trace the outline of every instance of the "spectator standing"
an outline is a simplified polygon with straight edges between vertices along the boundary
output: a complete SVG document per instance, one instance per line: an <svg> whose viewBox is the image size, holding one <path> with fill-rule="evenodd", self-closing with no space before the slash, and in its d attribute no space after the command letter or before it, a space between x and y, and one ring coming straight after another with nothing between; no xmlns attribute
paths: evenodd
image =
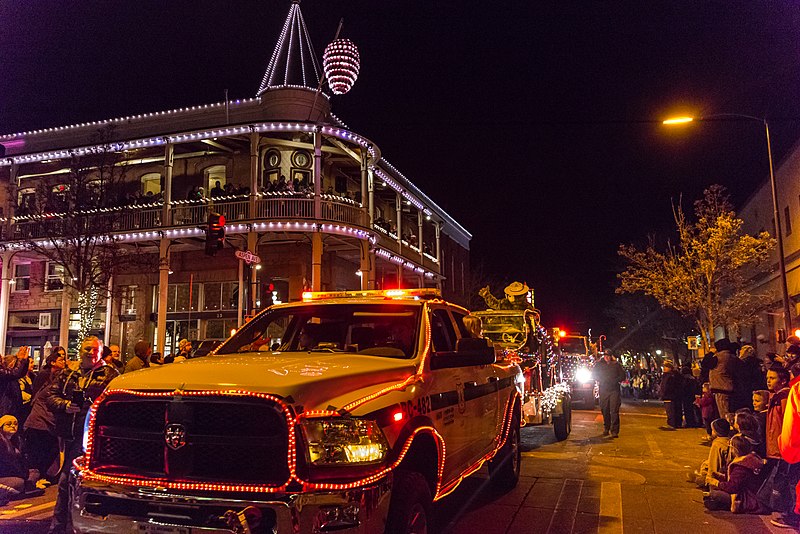
<svg viewBox="0 0 800 534"><path fill-rule="evenodd" d="M711 443L712 439L711 423L717 418L716 413L716 408L714 400L710 390L710 384L707 382L702 385L701 394L696 396L695 403L700 409L702 420L708 435L704 439L704 443Z"/></svg>
<svg viewBox="0 0 800 534"><path fill-rule="evenodd" d="M150 346L146 341L140 340L134 345L134 357L129 360L125 367L124 373L136 371L151 366L149 361L152 350Z"/></svg>
<svg viewBox="0 0 800 534"><path fill-rule="evenodd" d="M19 411L18 420L19 424L23 425L31 410L33 394L33 385L36 375L34 371L34 358L28 358L28 365L26 374L20 378L18 382L21 396L21 406Z"/></svg>
<svg viewBox="0 0 800 534"><path fill-rule="evenodd" d="M210 190L210 194L211 198L215 198L222 197L225 193L220 181L216 181L214 187Z"/></svg>
<svg viewBox="0 0 800 534"><path fill-rule="evenodd" d="M83 423L93 401L99 397L109 384L119 373L102 360L102 344L96 336L89 336L83 340L80 349L80 362L78 370L65 369L50 386L47 404L56 415L56 430L65 441L64 448L64 461L58 484L58 492L49 534L65 534L72 531L71 516L69 507L70 499L70 465L82 453Z"/></svg>
<svg viewBox="0 0 800 534"><path fill-rule="evenodd" d="M701 426L701 415L698 407L694 405L694 400L701 390L700 384L695 376L693 376L691 367L684 365L680 371L682 378L682 404L681 408L685 421L685 428L695 428Z"/></svg>
<svg viewBox="0 0 800 534"><path fill-rule="evenodd" d="M117 371L122 372L124 366L120 356L120 347L117 345L111 345L104 348L104 353L103 358L107 365L114 367Z"/></svg>
<svg viewBox="0 0 800 534"><path fill-rule="evenodd" d="M738 366L741 362L731 351L731 342L727 339L723 338L715 342L715 362L709 373L709 381L711 385L711 390L714 396L719 415L724 418L730 413L733 413L734 376L738 373Z"/></svg>
<svg viewBox="0 0 800 534"><path fill-rule="evenodd" d="M192 354L192 344L189 340L184 338L179 341L178 354L177 356L181 356L187 359L191 358Z"/></svg>
<svg viewBox="0 0 800 534"><path fill-rule="evenodd" d="M23 346L19 350L16 356L4 358L0 367L0 415L13 415L16 417L20 412L22 404L22 398L18 380L26 374L29 367L29 355L27 346Z"/></svg>
<svg viewBox="0 0 800 534"><path fill-rule="evenodd" d="M51 351L45 361L44 365L37 374L33 382L32 391L34 398L41 389L46 389L59 372L67 366L67 359L66 350L60 346L55 346Z"/></svg>
<svg viewBox="0 0 800 534"><path fill-rule="evenodd" d="M750 406L753 392L759 390L763 390L766 386L766 382L760 359L756 355L753 345L745 345L740 348L739 354L740 364L736 366L736 374L734 375L735 393L735 399L734 403L735 409Z"/></svg>
<svg viewBox="0 0 800 534"><path fill-rule="evenodd" d="M753 392L752 399L752 403L756 418L758 419L761 430L761 434L766 441L766 425L770 394L768 390L757 390Z"/></svg>
<svg viewBox="0 0 800 534"><path fill-rule="evenodd" d="M683 393L682 378L680 374L675 368L674 363L670 360L665 360L662 365L663 373L661 381L661 398L664 403L667 419L667 425L659 428L662 430L674 431L681 426L681 410Z"/></svg>
<svg viewBox="0 0 800 534"><path fill-rule="evenodd" d="M800 517L794 511L794 485L800 475L800 465L792 465L783 458L780 442L784 421L787 417L787 405L790 392L789 383L790 378L787 370L780 365L776 365L767 372L767 385L771 393L767 413L766 436L766 458L770 469L774 470L773 486L770 495L770 502L772 506L780 515L776 518L772 519L770 523L783 528L797 528L800 524Z"/></svg>
<svg viewBox="0 0 800 534"><path fill-rule="evenodd" d="M620 426L619 411L621 405L620 382L626 378L625 372L621 366L613 357L610 352L606 351L594 367L594 375L598 383L600 408L602 413L604 426L603 436L611 435L612 438L618 438Z"/></svg>

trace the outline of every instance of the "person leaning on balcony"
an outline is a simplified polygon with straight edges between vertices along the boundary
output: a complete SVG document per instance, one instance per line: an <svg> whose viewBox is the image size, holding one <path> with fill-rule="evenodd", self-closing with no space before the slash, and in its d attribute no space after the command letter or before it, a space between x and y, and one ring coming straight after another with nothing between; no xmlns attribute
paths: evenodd
<svg viewBox="0 0 800 534"><path fill-rule="evenodd" d="M70 508L70 469L74 460L82 454L83 424L92 402L100 396L110 383L119 373L112 367L107 365L102 358L102 344L96 336L89 336L82 341L80 348L80 362L78 370L64 369L50 386L47 404L56 414L56 430L59 436L64 439L64 461L58 484L58 492L49 534L65 534L72 531Z"/></svg>
<svg viewBox="0 0 800 534"><path fill-rule="evenodd" d="M146 341L140 340L134 345L134 357L129 360L125 367L124 372L126 373L136 371L150 366L149 362L152 351L150 345Z"/></svg>

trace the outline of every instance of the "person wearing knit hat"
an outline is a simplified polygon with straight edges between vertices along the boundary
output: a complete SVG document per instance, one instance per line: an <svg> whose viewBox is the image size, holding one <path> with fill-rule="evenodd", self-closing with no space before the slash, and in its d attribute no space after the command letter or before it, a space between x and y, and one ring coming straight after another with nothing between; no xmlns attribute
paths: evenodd
<svg viewBox="0 0 800 534"><path fill-rule="evenodd" d="M728 460L727 455L731 427L727 420L723 418L718 418L711 423L712 436L713 440L709 452L708 458L702 462L698 470L691 473L687 473L687 480L696 484L701 487L706 487L713 472L726 472Z"/></svg>

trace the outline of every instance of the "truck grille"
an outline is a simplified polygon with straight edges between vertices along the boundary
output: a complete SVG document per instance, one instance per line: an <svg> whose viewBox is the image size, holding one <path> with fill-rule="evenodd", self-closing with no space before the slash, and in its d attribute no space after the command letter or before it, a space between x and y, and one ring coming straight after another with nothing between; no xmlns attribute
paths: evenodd
<svg viewBox="0 0 800 534"><path fill-rule="evenodd" d="M288 430L283 411L275 403L261 399L236 397L184 397L144 399L140 397L119 394L109 397L97 409L94 446L90 465L94 472L110 475L163 478L186 481L281 485L288 480ZM179 426L184 439L180 446L169 447L165 429Z"/></svg>

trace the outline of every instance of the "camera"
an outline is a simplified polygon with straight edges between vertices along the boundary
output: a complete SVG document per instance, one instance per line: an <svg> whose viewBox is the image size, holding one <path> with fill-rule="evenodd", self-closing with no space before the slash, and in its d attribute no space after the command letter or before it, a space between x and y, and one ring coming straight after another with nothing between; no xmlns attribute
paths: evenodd
<svg viewBox="0 0 800 534"><path fill-rule="evenodd" d="M72 393L71 403L76 406L83 408L87 400L87 398L84 390L79 390L75 389Z"/></svg>

